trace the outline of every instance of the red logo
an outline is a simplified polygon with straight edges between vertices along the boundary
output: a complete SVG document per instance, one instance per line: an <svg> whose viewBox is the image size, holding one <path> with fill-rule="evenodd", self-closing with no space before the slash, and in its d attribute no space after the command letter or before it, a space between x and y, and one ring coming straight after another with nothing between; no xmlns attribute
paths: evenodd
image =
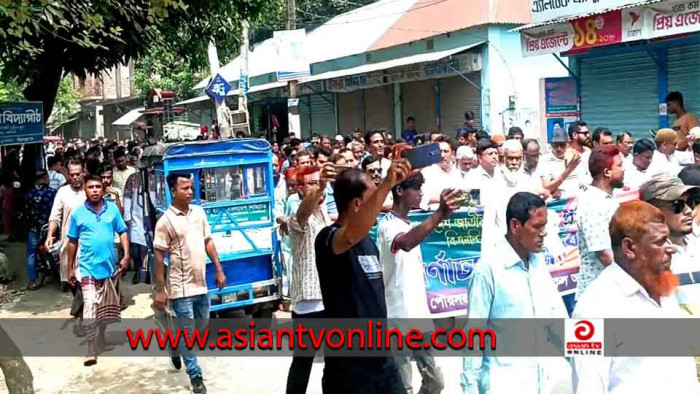
<svg viewBox="0 0 700 394"><path fill-rule="evenodd" d="M634 26L636 23L641 17L642 16L638 13L634 12L629 12L629 14L632 19L631 23L631 27L635 27Z"/></svg>
<svg viewBox="0 0 700 394"><path fill-rule="evenodd" d="M603 356L604 328L604 319L567 319L565 322L565 355L574 357L585 356Z"/></svg>
<svg viewBox="0 0 700 394"><path fill-rule="evenodd" d="M574 334L577 339L581 341L586 341L592 338L595 332L595 329L592 323L587 320L581 320L576 323L575 326Z"/></svg>

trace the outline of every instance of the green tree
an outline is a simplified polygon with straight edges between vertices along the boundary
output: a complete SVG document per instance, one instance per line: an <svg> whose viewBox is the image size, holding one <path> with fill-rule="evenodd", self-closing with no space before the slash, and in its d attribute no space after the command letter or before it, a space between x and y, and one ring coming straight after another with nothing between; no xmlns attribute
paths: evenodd
<svg viewBox="0 0 700 394"><path fill-rule="evenodd" d="M59 126L73 115L80 110L80 105L78 101L80 98L80 94L73 88L70 77L64 77L60 82L52 112L47 122L48 129L53 129Z"/></svg>
<svg viewBox="0 0 700 394"><path fill-rule="evenodd" d="M4 65L0 80L16 80L25 86L23 93L26 99L44 102L44 113L50 113L62 77L70 73L79 77L89 74L96 75L130 59L139 59L149 54L153 48L161 48L187 61L191 69L200 69L207 63L206 48L212 37L225 53L238 45L241 18L257 15L266 0L220 0L216 1L196 0L58 0L0 0L0 50L3 54Z"/></svg>

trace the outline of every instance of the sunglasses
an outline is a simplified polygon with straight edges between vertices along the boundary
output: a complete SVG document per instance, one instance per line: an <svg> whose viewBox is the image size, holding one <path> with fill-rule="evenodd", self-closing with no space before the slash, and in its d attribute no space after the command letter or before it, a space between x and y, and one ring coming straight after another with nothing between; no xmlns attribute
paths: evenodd
<svg viewBox="0 0 700 394"><path fill-rule="evenodd" d="M372 168L368 168L367 167L366 172L370 174L378 173L382 170L380 169Z"/></svg>
<svg viewBox="0 0 700 394"><path fill-rule="evenodd" d="M690 198L686 200L684 199L678 199L671 202L671 206L674 214L681 214L683 211L686 205L692 210L697 206L700 201L700 196L698 197Z"/></svg>

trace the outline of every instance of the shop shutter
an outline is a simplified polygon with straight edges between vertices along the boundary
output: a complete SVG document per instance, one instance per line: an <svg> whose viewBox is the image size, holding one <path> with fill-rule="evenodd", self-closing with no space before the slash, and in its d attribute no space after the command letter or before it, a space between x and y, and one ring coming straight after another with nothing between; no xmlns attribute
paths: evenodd
<svg viewBox="0 0 700 394"><path fill-rule="evenodd" d="M621 131L629 131L635 139L650 137L649 130L657 130L659 125L658 111L657 76L657 66L646 51L581 59L581 116L588 124L591 131L597 127L607 127L615 134Z"/></svg>
<svg viewBox="0 0 700 394"><path fill-rule="evenodd" d="M339 132L344 135L351 135L356 128L364 129L364 122L363 93L362 89L347 93L338 93L336 97L338 101Z"/></svg>
<svg viewBox="0 0 700 394"><path fill-rule="evenodd" d="M393 130L393 85L385 85L369 89L364 90L365 126L366 130L379 129Z"/></svg>
<svg viewBox="0 0 700 394"><path fill-rule="evenodd" d="M401 94L403 106L402 111L402 126L405 125L405 120L409 117L415 117L416 130L420 133L425 133L437 128L437 121L435 111L435 88L436 80L426 80L417 82L403 83L401 86Z"/></svg>
<svg viewBox="0 0 700 394"><path fill-rule="evenodd" d="M464 124L464 114L467 110L471 110L477 117L476 122L478 126L480 123L480 93L475 87L463 79L459 76L444 78L439 80L440 86L440 109L441 131L451 137L455 135L456 129ZM476 83L480 83L481 77L479 72L466 74L466 77Z"/></svg>
<svg viewBox="0 0 700 394"><path fill-rule="evenodd" d="M314 94L309 96L311 105L311 124L310 126L311 132L321 135L325 135L334 136L336 133L335 108L334 101L336 96L332 93L325 93L323 94Z"/></svg>
<svg viewBox="0 0 700 394"><path fill-rule="evenodd" d="M669 48L667 52L668 86L668 91L679 91L683 94L684 100L684 105L687 111L697 116L700 115L700 76L697 74L700 66L700 45L691 45L678 47ZM669 122L673 122L674 115L670 115Z"/></svg>
<svg viewBox="0 0 700 394"><path fill-rule="evenodd" d="M299 98L298 111L300 119L300 131L301 135L300 138L304 139L308 139L311 134L311 101L310 96L303 96Z"/></svg>

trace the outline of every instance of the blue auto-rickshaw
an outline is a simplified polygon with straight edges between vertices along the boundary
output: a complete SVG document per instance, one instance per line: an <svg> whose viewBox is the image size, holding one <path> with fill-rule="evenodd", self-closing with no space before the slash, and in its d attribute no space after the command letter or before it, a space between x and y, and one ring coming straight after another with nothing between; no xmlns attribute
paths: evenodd
<svg viewBox="0 0 700 394"><path fill-rule="evenodd" d="M207 260L206 279L213 312L265 303L275 303L280 299L281 279L281 270L279 258L279 243L273 223L274 194L271 145L263 139L234 139L226 140L170 143L146 147L141 159L141 167L147 169L143 174L145 187L157 219L171 203L171 195L166 183L166 176L172 172L184 172L192 174L194 193L192 204L200 205L204 210L211 226L212 234L227 281L224 289L218 290L215 281L215 270L211 261ZM263 308L269 312L273 308Z"/></svg>

